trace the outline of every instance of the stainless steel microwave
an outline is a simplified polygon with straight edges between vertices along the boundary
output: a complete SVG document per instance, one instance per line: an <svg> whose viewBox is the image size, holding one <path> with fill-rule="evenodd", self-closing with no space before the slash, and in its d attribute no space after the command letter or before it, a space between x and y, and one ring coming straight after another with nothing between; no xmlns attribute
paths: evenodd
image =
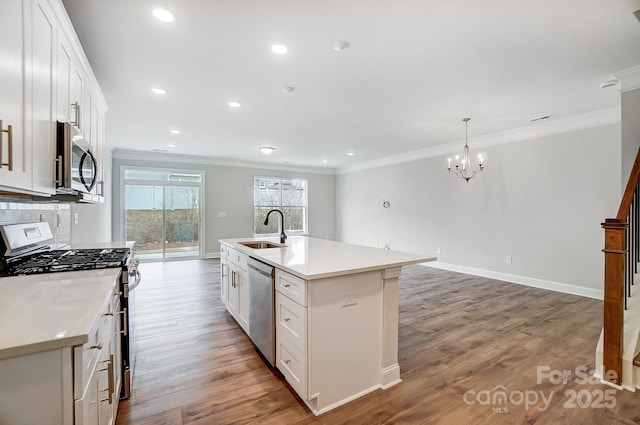
<svg viewBox="0 0 640 425"><path fill-rule="evenodd" d="M97 183L98 173L98 165L90 144L80 133L76 127L69 123L57 122L56 174L57 193L87 193L91 192Z"/></svg>

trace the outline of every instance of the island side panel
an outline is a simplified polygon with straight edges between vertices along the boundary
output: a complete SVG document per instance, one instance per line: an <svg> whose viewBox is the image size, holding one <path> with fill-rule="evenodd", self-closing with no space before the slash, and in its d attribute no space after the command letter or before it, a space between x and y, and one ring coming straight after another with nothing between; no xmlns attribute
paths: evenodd
<svg viewBox="0 0 640 425"><path fill-rule="evenodd" d="M384 269L383 276L383 349L381 373L381 384L383 389L386 389L401 382L400 373L400 368L398 362L398 316L399 312L398 301L399 279L401 268Z"/></svg>
<svg viewBox="0 0 640 425"><path fill-rule="evenodd" d="M323 413L381 387L380 374L383 346L383 270L317 280L308 281L308 325L309 399L307 403L316 415Z"/></svg>

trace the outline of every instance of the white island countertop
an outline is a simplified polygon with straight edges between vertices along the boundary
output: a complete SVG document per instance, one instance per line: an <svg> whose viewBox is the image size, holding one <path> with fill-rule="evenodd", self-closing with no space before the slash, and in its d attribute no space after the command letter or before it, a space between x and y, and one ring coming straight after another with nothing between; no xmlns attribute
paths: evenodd
<svg viewBox="0 0 640 425"><path fill-rule="evenodd" d="M305 280L311 280L384 269L425 262L436 261L436 257L357 245L303 236L290 236L286 239L285 246L279 248L253 249L240 244L240 242L259 241L267 241L278 244L280 238L247 238L221 239L219 242L275 267L284 270Z"/></svg>
<svg viewBox="0 0 640 425"><path fill-rule="evenodd" d="M120 268L64 272L0 278L0 359L7 358L86 343L92 326L111 298L113 288L121 272Z"/></svg>

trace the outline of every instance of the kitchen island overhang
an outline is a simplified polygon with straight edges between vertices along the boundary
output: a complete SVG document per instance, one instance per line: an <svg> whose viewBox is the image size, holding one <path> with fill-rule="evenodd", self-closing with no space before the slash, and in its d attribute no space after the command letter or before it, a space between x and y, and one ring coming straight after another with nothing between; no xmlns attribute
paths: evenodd
<svg viewBox="0 0 640 425"><path fill-rule="evenodd" d="M242 306L229 305L224 298L242 301L243 280L229 275L233 264L224 273L226 261L232 257L234 261L252 257L276 268L275 279L276 366L299 396L315 414L319 415L377 389L386 389L401 382L398 360L398 281L403 265L435 261L435 257L381 249L301 236L290 236L285 245L260 249L249 248L242 243L273 240L269 238L241 238L221 240L222 298L231 313L242 326ZM239 290L240 296L229 295L229 291Z"/></svg>

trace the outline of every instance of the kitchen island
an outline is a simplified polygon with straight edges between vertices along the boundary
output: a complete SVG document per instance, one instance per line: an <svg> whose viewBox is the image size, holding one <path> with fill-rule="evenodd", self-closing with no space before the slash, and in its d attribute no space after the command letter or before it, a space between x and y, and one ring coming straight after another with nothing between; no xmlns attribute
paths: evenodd
<svg viewBox="0 0 640 425"><path fill-rule="evenodd" d="M221 240L221 296L228 310L247 333L249 328L249 286L246 263L249 256L274 268L276 366L291 386L314 414L319 415L377 389L386 389L401 382L398 360L398 280L402 266L436 260L435 257L361 246L301 236L288 237L285 244L279 244L275 239L263 238L258 240L272 242L269 248L251 248L252 238Z"/></svg>

